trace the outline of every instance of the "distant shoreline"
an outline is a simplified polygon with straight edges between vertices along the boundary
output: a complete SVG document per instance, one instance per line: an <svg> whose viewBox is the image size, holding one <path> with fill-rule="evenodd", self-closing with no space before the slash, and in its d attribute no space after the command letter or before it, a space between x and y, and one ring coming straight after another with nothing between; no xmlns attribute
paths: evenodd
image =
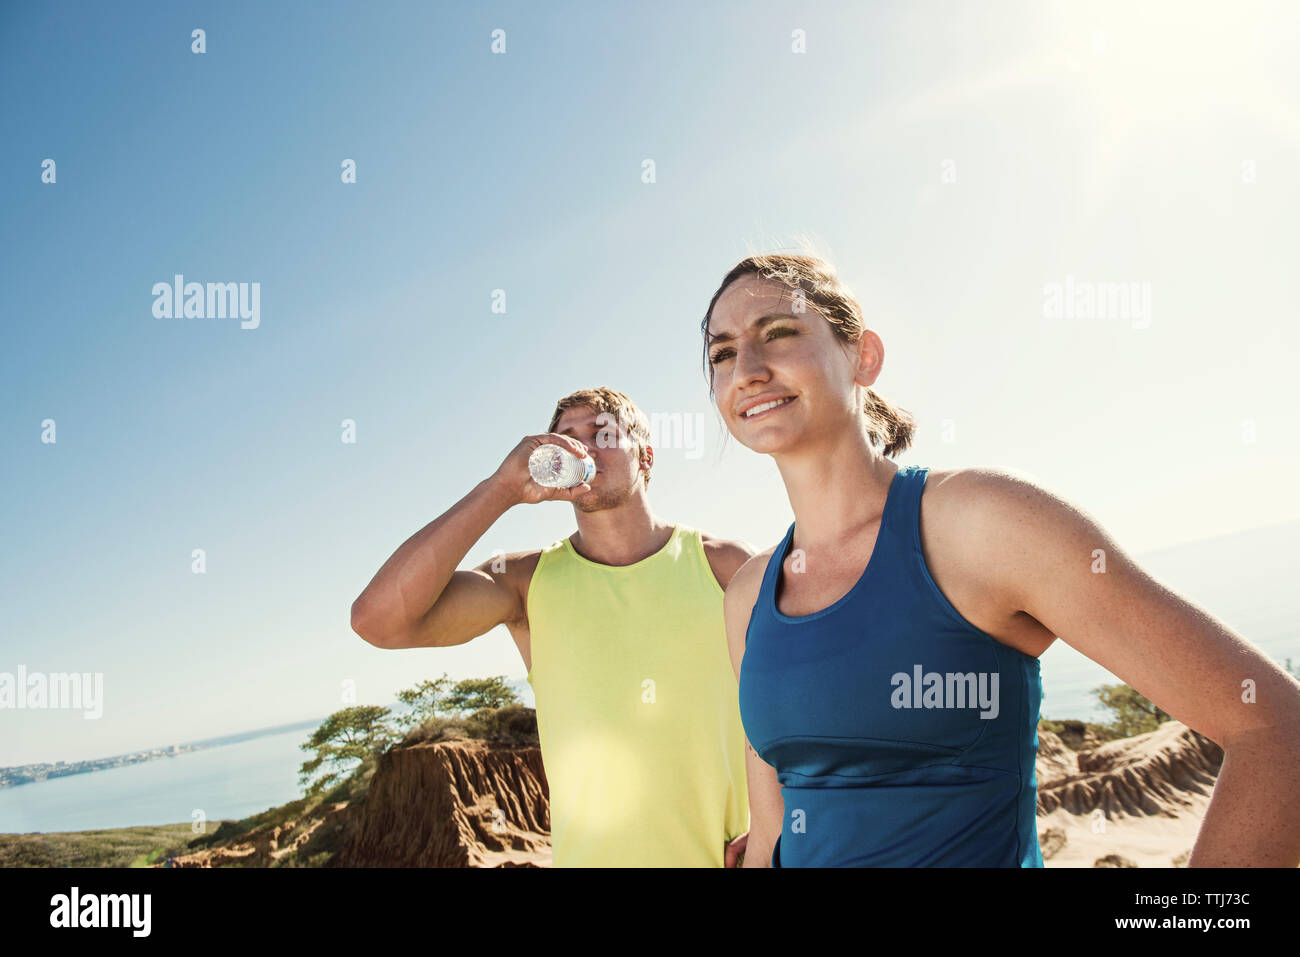
<svg viewBox="0 0 1300 957"><path fill-rule="evenodd" d="M167 745L151 749L74 762L45 762L0 768L0 789L11 788L52 779L128 766L152 760L230 744L239 743L261 737L319 726L326 718L318 718L189 742Z"/></svg>

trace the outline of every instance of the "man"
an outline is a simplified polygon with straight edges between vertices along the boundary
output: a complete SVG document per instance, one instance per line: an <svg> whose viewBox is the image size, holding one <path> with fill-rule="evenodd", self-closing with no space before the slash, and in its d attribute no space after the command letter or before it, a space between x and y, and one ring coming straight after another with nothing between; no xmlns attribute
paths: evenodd
<svg viewBox="0 0 1300 957"><path fill-rule="evenodd" d="M577 391L558 402L546 434L524 437L492 476L400 546L352 606L352 628L369 643L386 649L458 645L504 623L518 647L534 690L540 742L550 790L553 866L737 866L748 837L748 809L744 738L723 616L723 588L756 549L661 520L650 509L646 493L654 458L646 416L625 394L604 387ZM455 570L469 550L513 504L557 500L572 501L579 530L545 548L508 554L468 570ZM534 448L550 442L594 459L596 475L573 489L542 488L529 476L528 459Z"/></svg>

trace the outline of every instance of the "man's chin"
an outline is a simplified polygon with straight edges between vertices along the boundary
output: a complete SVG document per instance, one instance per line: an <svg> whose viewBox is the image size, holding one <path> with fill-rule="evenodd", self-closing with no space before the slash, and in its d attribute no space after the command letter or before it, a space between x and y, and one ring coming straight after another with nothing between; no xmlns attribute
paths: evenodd
<svg viewBox="0 0 1300 957"><path fill-rule="evenodd" d="M573 500L574 507L584 512L593 512L616 507L622 504L623 499L595 493L594 491Z"/></svg>

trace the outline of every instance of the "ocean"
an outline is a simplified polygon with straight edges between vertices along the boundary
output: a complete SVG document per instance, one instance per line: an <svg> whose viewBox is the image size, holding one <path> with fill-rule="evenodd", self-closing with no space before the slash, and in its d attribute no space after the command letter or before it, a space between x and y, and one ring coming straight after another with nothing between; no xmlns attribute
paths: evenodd
<svg viewBox="0 0 1300 957"><path fill-rule="evenodd" d="M246 817L303 796L297 782L297 769L311 754L298 748L311 734L310 728L268 735L115 768L0 789L0 833L71 831L193 822L195 811L201 811L207 822Z"/></svg>

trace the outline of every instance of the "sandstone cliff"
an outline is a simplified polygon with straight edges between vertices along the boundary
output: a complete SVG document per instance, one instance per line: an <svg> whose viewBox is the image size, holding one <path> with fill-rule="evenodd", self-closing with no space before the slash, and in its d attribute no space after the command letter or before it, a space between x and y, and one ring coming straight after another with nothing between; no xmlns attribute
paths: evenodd
<svg viewBox="0 0 1300 957"><path fill-rule="evenodd" d="M507 866L550 866L548 789L539 748L495 748L480 741L435 742L390 750L383 756L367 793L358 823L332 866L484 867Z"/></svg>
<svg viewBox="0 0 1300 957"><path fill-rule="evenodd" d="M266 812L240 827L232 822L223 823L202 849L172 860L167 866L194 867L262 866L355 867L380 866L445 867L550 866L548 788L538 747L509 748L476 740L454 740L395 747L381 756L364 794L350 801L312 802L304 799Z"/></svg>
<svg viewBox="0 0 1300 957"><path fill-rule="evenodd" d="M1039 842L1047 866L1117 867L1185 866L1207 807L1224 756L1220 746L1177 721L1166 721L1154 732L1112 741L1076 752L1066 747L1056 734L1040 730L1037 764Z"/></svg>
<svg viewBox="0 0 1300 957"><path fill-rule="evenodd" d="M363 795L350 801L314 803L301 800L258 816L267 822L239 832L227 823L206 848L175 860L178 866L378 866L449 867L550 866L548 788L539 748L510 748L481 741L460 739L395 747L381 757ZM1052 732L1040 731L1037 763L1039 840L1048 866L1093 866L1099 862L1124 861L1126 866L1168 866L1185 863L1223 758L1217 744L1173 720L1153 732L1074 751Z"/></svg>
<svg viewBox="0 0 1300 957"><path fill-rule="evenodd" d="M1076 752L1068 750L1054 733L1040 731L1037 766L1038 804L1040 816L1061 808L1073 814L1088 814L1100 809L1109 820L1133 816L1179 816L1194 805L1193 795L1208 796L1212 790L1224 755L1216 743L1175 720L1164 722L1156 731L1104 743L1092 749Z"/></svg>

